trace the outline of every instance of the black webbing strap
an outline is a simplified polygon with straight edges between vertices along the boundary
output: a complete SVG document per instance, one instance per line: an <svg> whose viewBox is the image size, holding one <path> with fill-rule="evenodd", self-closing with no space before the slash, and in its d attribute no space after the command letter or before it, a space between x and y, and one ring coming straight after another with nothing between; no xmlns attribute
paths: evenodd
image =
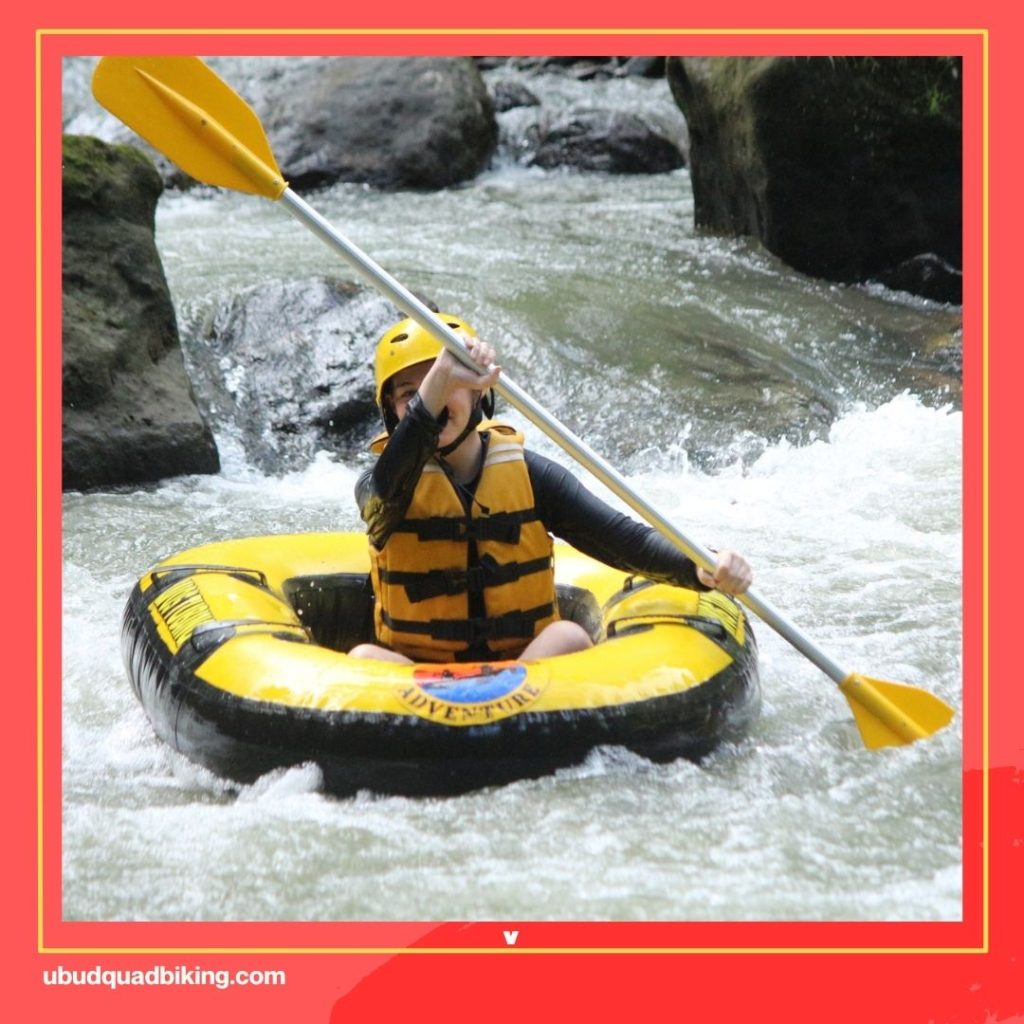
<svg viewBox="0 0 1024 1024"><path fill-rule="evenodd" d="M498 563L491 555L484 555L478 565L465 570L432 570L418 573L405 571L383 570L380 574L381 581L386 584L404 586L409 602L416 603L443 595L458 595L468 591L503 585L527 575L549 569L551 565L551 558L547 556L523 562Z"/></svg>
<svg viewBox="0 0 1024 1024"><path fill-rule="evenodd" d="M539 515L535 508L518 512L502 512L470 519L450 517L429 517L403 520L392 532L397 533L414 533L420 541L443 540L488 540L512 544L519 543L521 524L538 520Z"/></svg>

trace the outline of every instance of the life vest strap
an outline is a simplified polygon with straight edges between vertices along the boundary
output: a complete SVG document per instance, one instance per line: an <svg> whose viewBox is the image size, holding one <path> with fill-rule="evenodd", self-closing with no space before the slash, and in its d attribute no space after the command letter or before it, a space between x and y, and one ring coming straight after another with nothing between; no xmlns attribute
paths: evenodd
<svg viewBox="0 0 1024 1024"><path fill-rule="evenodd" d="M522 562L500 563L490 555L484 555L478 565L465 570L432 570L425 572L415 572L388 570L381 571L380 578L384 584L403 586L409 602L416 603L443 595L457 595L469 591L498 586L512 582L524 576L549 569L553 563L550 556Z"/></svg>
<svg viewBox="0 0 1024 1024"><path fill-rule="evenodd" d="M519 638L528 640L533 638L537 622L554 614L554 603L547 603L530 609L506 613L502 616L454 620L434 619L424 622L420 621L395 619L383 611L383 621L392 631L427 635L437 640L470 644L494 640Z"/></svg>
<svg viewBox="0 0 1024 1024"><path fill-rule="evenodd" d="M495 513L490 515L473 518L433 517L404 520L394 528L393 533L414 533L420 541L443 540L459 541L478 540L489 540L511 544L519 544L521 524L539 520L539 514L535 508L521 511Z"/></svg>

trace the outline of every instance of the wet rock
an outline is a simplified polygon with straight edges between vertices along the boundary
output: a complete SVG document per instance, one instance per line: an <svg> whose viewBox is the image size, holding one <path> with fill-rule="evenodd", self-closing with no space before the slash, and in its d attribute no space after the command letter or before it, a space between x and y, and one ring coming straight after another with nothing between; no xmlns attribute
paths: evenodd
<svg viewBox="0 0 1024 1024"><path fill-rule="evenodd" d="M403 316L378 293L347 282L318 277L291 281L273 281L241 291L212 314L200 338L190 346L190 369L197 396L219 434L242 449L247 463L273 475L306 467L320 450L348 453L359 449L380 426L373 393L373 351L380 333Z"/></svg>
<svg viewBox="0 0 1024 1024"><path fill-rule="evenodd" d="M532 165L548 168L566 166L579 170L637 174L666 172L684 166L684 158L676 145L656 131L641 117L620 111L591 110L575 112L563 118L539 124L530 130L528 143L533 151L526 162Z"/></svg>
<svg viewBox="0 0 1024 1024"><path fill-rule="evenodd" d="M620 74L649 78L661 78L665 76L666 57L634 56L624 59L619 69Z"/></svg>
<svg viewBox="0 0 1024 1024"><path fill-rule="evenodd" d="M77 490L149 482L181 474L218 472L219 462L213 436L194 402L184 368L175 314L154 240L154 210L163 185L152 163L134 147L111 146L90 137L65 136L63 143L63 315L62 336L63 440L63 487Z"/></svg>
<svg viewBox="0 0 1024 1024"><path fill-rule="evenodd" d="M510 64L512 58L505 56L477 56L473 58L476 67L482 72L497 70Z"/></svg>
<svg viewBox="0 0 1024 1024"><path fill-rule="evenodd" d="M958 58L674 58L668 60L667 75L674 97L687 118L691 139L690 163L697 224L710 230L757 236L769 250L802 272L844 283L878 278L927 253L957 271L961 264L961 88ZM930 287L921 272L916 287Z"/></svg>
<svg viewBox="0 0 1024 1024"><path fill-rule="evenodd" d="M962 304L962 272L933 253L926 253L903 262L891 269L878 273L874 279L891 288L904 291L940 302L956 304Z"/></svg>
<svg viewBox="0 0 1024 1024"><path fill-rule="evenodd" d="M376 58L334 57L292 63L267 71L256 90L260 97L255 104L284 174L295 188L319 187L338 181L364 182L382 188L440 189L474 177L486 166L496 146L497 129L491 100L477 68L469 58L427 57Z"/></svg>
<svg viewBox="0 0 1024 1024"><path fill-rule="evenodd" d="M369 58L359 57L213 57L206 62L254 108L263 125L275 156L290 185L298 191L347 180L385 188L441 189L471 178L486 167L496 145L497 129L491 100L478 70L470 58L432 57ZM153 153L139 138L92 102L83 108L73 95L65 95L66 131L88 131L110 141L127 142ZM188 179L159 156L154 157L169 184L187 184ZM71 81L83 78L81 65L75 64Z"/></svg>
<svg viewBox="0 0 1024 1024"><path fill-rule="evenodd" d="M500 80L494 83L492 90L492 97L496 113L502 113L509 110L518 108L540 106L540 99L525 86L518 82Z"/></svg>

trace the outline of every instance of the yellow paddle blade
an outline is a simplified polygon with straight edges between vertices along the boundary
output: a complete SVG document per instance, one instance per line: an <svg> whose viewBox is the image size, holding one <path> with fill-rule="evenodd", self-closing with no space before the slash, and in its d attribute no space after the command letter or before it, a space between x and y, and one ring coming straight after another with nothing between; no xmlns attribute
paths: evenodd
<svg viewBox="0 0 1024 1024"><path fill-rule="evenodd" d="M852 672L838 685L850 704L863 741L869 749L908 744L931 735L947 725L952 719L955 710L932 693L910 685L867 677Z"/></svg>
<svg viewBox="0 0 1024 1024"><path fill-rule="evenodd" d="M204 183L278 199L287 186L259 120L252 108L199 58L182 56L115 57L103 57L93 74L92 87L95 100L191 176Z"/></svg>

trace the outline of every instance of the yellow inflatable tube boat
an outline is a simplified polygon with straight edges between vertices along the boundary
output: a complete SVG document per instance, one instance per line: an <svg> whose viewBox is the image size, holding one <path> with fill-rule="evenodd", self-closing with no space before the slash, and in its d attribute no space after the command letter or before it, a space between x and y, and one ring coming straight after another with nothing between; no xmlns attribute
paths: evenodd
<svg viewBox="0 0 1024 1024"><path fill-rule="evenodd" d="M611 569L563 545L556 545L556 578L561 616L583 624L597 642L592 649L541 661L402 665L351 658L344 652L372 637L372 596L365 534L315 534L259 536L208 544L171 556L144 574L134 588L123 613L122 650L129 678L158 735L179 752L222 776L247 783L275 768L310 762L320 765L326 790L343 796L361 790L412 795L451 794L537 776L579 763L597 746L621 745L655 761L701 758L723 741L741 738L761 706L756 644L742 607L724 595L653 584Z"/></svg>

